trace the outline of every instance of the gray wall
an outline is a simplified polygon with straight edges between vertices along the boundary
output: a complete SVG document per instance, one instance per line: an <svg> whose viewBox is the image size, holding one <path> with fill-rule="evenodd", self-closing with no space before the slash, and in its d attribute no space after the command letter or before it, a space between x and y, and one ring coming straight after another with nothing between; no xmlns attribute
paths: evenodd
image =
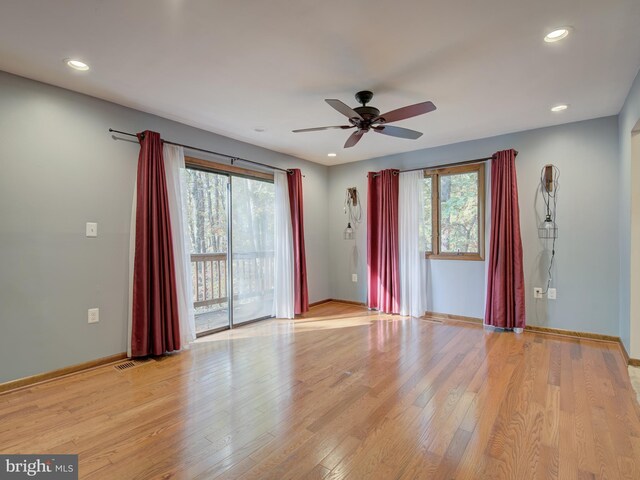
<svg viewBox="0 0 640 480"><path fill-rule="evenodd" d="M638 73L628 95L624 105L618 117L620 161L619 180L620 185L619 204L620 255L619 259L620 273L620 289L619 293L620 311L620 320L619 324L620 336L627 350L632 357L640 358L640 318L631 319L631 270L630 266L631 250L631 210L632 170L631 133L640 119L640 73ZM636 342L631 342L631 321L638 332ZM640 188L636 183L633 188Z"/></svg>
<svg viewBox="0 0 640 480"><path fill-rule="evenodd" d="M618 217L618 191L620 180L618 165L618 134L616 117L609 117L439 147L332 167L329 174L331 297L366 302L366 173L384 168L412 168L488 156L498 150L513 148L520 151L517 161L518 182L524 255L527 315L528 324L614 335L618 335L619 274ZM484 317L485 262L430 260L428 289L429 310L443 313ZM540 169L547 163L554 163L561 171L557 221L559 226L554 284L558 293L558 300L534 300L533 286L544 286L550 246L537 238L537 226L543 214L543 203L539 195ZM355 241L344 241L341 235L346 225L343 203L346 187L357 187L363 199L363 221L357 232ZM358 283L351 283L351 273L358 273ZM487 213L487 233L490 227Z"/></svg>
<svg viewBox="0 0 640 480"><path fill-rule="evenodd" d="M328 189L328 171L326 167L274 152L80 94L0 72L0 144L2 148L0 178L0 382L43 372L126 351L128 245L132 195L139 147L136 143L113 140L106 130L110 127L132 132L148 129L158 131L166 138L283 167L300 167L306 176L304 180L305 222L310 301L328 298L328 249L327 242L328 212L324 204ZM86 221L98 222L99 238L85 238ZM87 325L87 308L100 307L100 323Z"/></svg>
<svg viewBox="0 0 640 480"><path fill-rule="evenodd" d="M513 147L520 151L517 161L525 267L528 323L622 336L629 345L629 179L628 136L624 134L640 116L640 90L638 78L620 118L611 117L479 140L327 168L90 97L0 72L0 142L2 146L0 189L0 382L62 367L125 351L126 337L129 223L138 148L136 142L114 141L106 130L111 127L134 132L146 129L157 130L166 138L284 167L299 167L304 171L305 221L310 301L332 298L366 301L366 172L390 167L405 168L465 160ZM429 261L429 310L481 318L484 305L485 262L441 261ZM555 163L561 170L558 216L559 234L555 280L559 298L554 302L532 299L532 287L543 285L549 250L537 238L537 223L543 206L538 194L540 168L547 163ZM363 221L356 233L356 241L341 240L347 219L342 210L346 187L357 186L363 203ZM99 238L89 239L83 235L86 221L99 222ZM87 308L100 307L100 324L90 325L86 323ZM351 273L358 273L358 283L351 283ZM622 152L622 169L618 160L619 146Z"/></svg>

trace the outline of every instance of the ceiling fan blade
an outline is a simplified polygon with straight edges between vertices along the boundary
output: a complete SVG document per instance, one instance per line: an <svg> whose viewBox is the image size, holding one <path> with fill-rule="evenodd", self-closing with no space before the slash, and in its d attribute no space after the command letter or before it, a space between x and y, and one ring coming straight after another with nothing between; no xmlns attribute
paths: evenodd
<svg viewBox="0 0 640 480"><path fill-rule="evenodd" d="M325 99L325 103L326 102L336 110L344 115L349 118L353 118L362 119L361 115L338 99Z"/></svg>
<svg viewBox="0 0 640 480"><path fill-rule="evenodd" d="M349 136L349 137L344 145L344 148L348 148L352 147L358 143L362 137L362 136L365 131L363 130L357 130Z"/></svg>
<svg viewBox="0 0 640 480"><path fill-rule="evenodd" d="M303 129L292 130L293 133L307 132L314 131L319 131L331 129L348 129L356 127L353 125L345 126L347 125L343 126L333 126L319 127Z"/></svg>
<svg viewBox="0 0 640 480"><path fill-rule="evenodd" d="M424 133L404 128L393 126L389 126L385 125L383 126L377 126L371 127L378 133L379 133L391 136L408 139L416 139L422 136Z"/></svg>
<svg viewBox="0 0 640 480"><path fill-rule="evenodd" d="M403 107L380 115L374 119L372 123L378 122L387 123L395 122L427 113L436 110L436 106L430 101L425 102Z"/></svg>

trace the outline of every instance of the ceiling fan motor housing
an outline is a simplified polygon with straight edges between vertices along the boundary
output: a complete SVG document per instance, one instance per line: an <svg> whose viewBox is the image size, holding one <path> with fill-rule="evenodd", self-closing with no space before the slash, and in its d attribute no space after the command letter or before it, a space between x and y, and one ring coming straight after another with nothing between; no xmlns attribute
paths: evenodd
<svg viewBox="0 0 640 480"><path fill-rule="evenodd" d="M356 101L364 106L372 100L373 94L371 91L360 91L355 94Z"/></svg>
<svg viewBox="0 0 640 480"><path fill-rule="evenodd" d="M378 118L380 114L379 109L365 105L370 102L373 96L372 91L358 91L355 96L356 100L363 106L359 107L355 107L353 110L361 116L363 120L357 119L350 119L350 122L362 130L368 131L374 119Z"/></svg>
<svg viewBox="0 0 640 480"><path fill-rule="evenodd" d="M353 109L355 111L361 116L363 120L357 118L349 119L352 124L357 126L362 129L368 130L371 125L372 121L379 116L380 112L377 108L373 107L365 106L357 107Z"/></svg>

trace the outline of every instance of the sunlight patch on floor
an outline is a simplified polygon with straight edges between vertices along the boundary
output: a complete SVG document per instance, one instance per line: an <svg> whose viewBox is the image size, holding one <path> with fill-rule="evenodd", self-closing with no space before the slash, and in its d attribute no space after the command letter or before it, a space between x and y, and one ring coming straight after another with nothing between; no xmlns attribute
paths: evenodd
<svg viewBox="0 0 640 480"><path fill-rule="evenodd" d="M408 320L412 317L406 317L365 311L346 315L327 315L307 316L294 319L274 319L258 322L254 324L220 332L198 338L195 343L207 343L235 339L288 334L312 331L347 328L368 325L374 322L396 322Z"/></svg>

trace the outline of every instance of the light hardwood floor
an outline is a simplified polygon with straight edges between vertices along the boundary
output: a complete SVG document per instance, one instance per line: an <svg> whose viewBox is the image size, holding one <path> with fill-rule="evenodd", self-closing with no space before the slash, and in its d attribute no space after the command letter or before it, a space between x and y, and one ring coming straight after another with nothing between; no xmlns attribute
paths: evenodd
<svg viewBox="0 0 640 480"><path fill-rule="evenodd" d="M481 326L448 320L443 323L375 314L353 305L330 303L313 308L305 318L292 321L272 320L204 338L187 352L121 372L106 367L0 396L0 453L79 453L81 478L122 479L171 478L198 479L322 479L551 479L640 478L640 416L620 350L616 344L528 333L519 335L484 331Z"/></svg>

